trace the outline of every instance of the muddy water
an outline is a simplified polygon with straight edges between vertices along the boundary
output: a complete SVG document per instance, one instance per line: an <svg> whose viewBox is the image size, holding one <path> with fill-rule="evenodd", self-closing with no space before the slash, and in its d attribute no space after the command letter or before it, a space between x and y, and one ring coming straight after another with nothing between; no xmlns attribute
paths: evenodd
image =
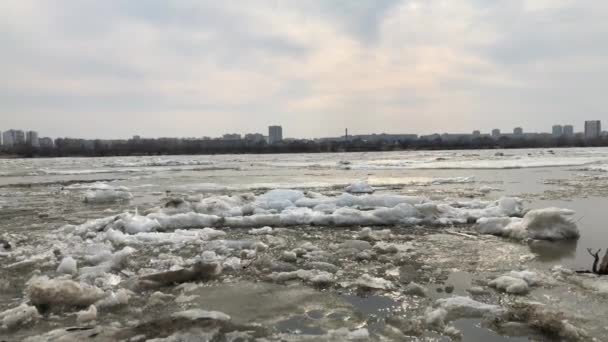
<svg viewBox="0 0 608 342"><path fill-rule="evenodd" d="M366 328L370 340L452 340L443 330L416 323L441 297L470 296L480 302L505 306L524 300L540 302L586 332L589 339L602 340L608 326L605 294L592 289L605 286L584 275L555 280L551 268L557 265L579 270L589 268L591 261L586 248L605 248L608 236L604 221L608 190L608 180L601 171L590 171L593 167L608 164L608 149L570 149L551 152L543 150L501 151L505 154L496 156L496 151L427 152L306 155L116 158L0 161L0 236L16 245L39 250L31 255L42 254L49 245L47 234L68 224L79 225L90 220L136 210L142 212L162 204L169 198L197 195L207 197L252 192L259 195L276 188L309 190L331 196L342 194L345 185L364 178L381 194L396 194L458 200L492 200L505 196L517 196L523 199L527 208L559 207L573 209L581 237L577 242L513 241L498 237L477 235L472 224L454 228L460 235L445 232L445 227L389 227L394 236L389 243L414 243L416 253L407 256L379 255L368 261L357 260L353 254L337 255L333 246L357 237L361 227L292 227L276 235L287 242L283 245L272 238L248 235L247 229L226 229L228 239L256 239L270 246L269 250L259 254L275 261L284 253L309 241L330 254L323 261L338 266L335 284L321 287L297 280L277 283L268 279L269 272L295 270L308 263L299 261L295 265L263 266L257 258L246 270L224 272L221 278L209 283L195 283L188 287L174 286L158 290L168 296L160 305L151 305L153 291L135 292L128 305L98 310L97 320L83 324L108 340L141 335L143 325L182 310L194 308L223 312L231 317L230 326L222 325L221 331L246 336L245 340L261 337L271 340L291 339L342 340L350 337L334 332L345 327L348 333ZM111 273L125 282L135 276L185 264L200 252L200 246L187 243L181 246L135 246L137 253L123 270ZM61 258L57 257L1 269L2 279L7 279L0 295L0 312L28 302L26 282L36 275L58 276L55 270ZM464 341L519 341L553 338L541 329L523 329L523 336L477 317L457 319L448 324L459 330ZM9 341L40 335L40 340L49 340L49 331L82 325L74 313L84 308L61 308L44 314L34 322L0 330L0 336ZM524 296L506 295L488 287L486 282L506 272L528 268L552 279ZM86 186L96 182L127 187L133 197L130 201L85 204ZM399 285L391 290L364 290L352 284L363 274L371 274ZM196 324L172 322L151 336L144 333L144 338L169 336L202 328ZM423 298L404 294L404 287L410 280L423 285L428 292ZM21 259L2 250L0 261L4 266L13 265ZM470 294L470 287L481 287L488 291L481 294ZM71 331L66 338L77 338L86 332ZM61 255L69 255L70 251L59 251Z"/></svg>

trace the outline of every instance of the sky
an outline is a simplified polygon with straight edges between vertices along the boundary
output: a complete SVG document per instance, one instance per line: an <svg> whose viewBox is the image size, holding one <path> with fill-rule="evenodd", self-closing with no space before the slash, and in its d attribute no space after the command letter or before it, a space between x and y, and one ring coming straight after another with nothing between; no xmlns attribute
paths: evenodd
<svg viewBox="0 0 608 342"><path fill-rule="evenodd" d="M38 130L43 137L124 138L137 134L147 137L173 136L198 137L228 133L267 132L267 125L282 124L285 137L307 138L342 135L346 127L351 134L380 133L430 133L487 131L497 127L507 132L520 125L527 131L550 131L552 124L573 124L578 132L586 119L605 119L608 75L608 1L593 0L159 0L1 0L0 11L0 130L14 128Z"/></svg>

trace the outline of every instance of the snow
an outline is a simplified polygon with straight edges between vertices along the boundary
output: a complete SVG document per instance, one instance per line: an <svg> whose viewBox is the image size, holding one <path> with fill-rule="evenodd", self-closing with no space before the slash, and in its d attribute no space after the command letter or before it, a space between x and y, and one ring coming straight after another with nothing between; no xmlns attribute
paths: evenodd
<svg viewBox="0 0 608 342"><path fill-rule="evenodd" d="M80 306L89 306L105 296L104 292L97 287L78 283L72 280L60 279L50 279L44 275L31 280L26 291L33 305L37 305Z"/></svg>
<svg viewBox="0 0 608 342"><path fill-rule="evenodd" d="M222 321L230 321L231 317L222 312L214 311L208 311L200 309L192 309L184 311L178 312L171 315L172 317L179 318L183 318L191 320L206 319L210 319Z"/></svg>
<svg viewBox="0 0 608 342"><path fill-rule="evenodd" d="M81 311L77 313L77 322L78 324L89 323L96 320L97 318L97 309L95 305L90 305L88 309L86 310Z"/></svg>
<svg viewBox="0 0 608 342"><path fill-rule="evenodd" d="M345 190L346 192L351 193L357 194L362 193L373 193L374 191L373 187L372 187L365 181L358 181L346 187Z"/></svg>
<svg viewBox="0 0 608 342"><path fill-rule="evenodd" d="M12 329L19 326L34 322L41 318L37 310L34 306L30 306L26 304L22 304L14 308L0 313L0 320L3 329Z"/></svg>
<svg viewBox="0 0 608 342"><path fill-rule="evenodd" d="M77 262L73 258L68 256L68 257L63 258L57 269L58 274L59 273L67 274L71 274L73 275L77 273Z"/></svg>
<svg viewBox="0 0 608 342"><path fill-rule="evenodd" d="M580 235L576 223L572 221L571 217L575 212L571 210L551 207L550 208L531 210L522 218L499 217L481 218L477 220L477 229L480 233L498 235L518 239L558 240L571 239L577 239Z"/></svg>

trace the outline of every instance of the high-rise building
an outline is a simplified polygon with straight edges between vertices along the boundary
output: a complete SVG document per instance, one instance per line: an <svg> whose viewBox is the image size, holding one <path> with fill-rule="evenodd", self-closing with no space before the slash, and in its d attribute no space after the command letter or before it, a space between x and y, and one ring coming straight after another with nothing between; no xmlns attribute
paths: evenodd
<svg viewBox="0 0 608 342"><path fill-rule="evenodd" d="M35 131L28 131L26 134L26 141L29 146L35 147L39 147L39 140L38 133Z"/></svg>
<svg viewBox="0 0 608 342"><path fill-rule="evenodd" d="M17 145L20 145L25 144L25 136L24 131L11 129L3 133L3 142L5 146L10 147Z"/></svg>
<svg viewBox="0 0 608 342"><path fill-rule="evenodd" d="M563 127L560 125L554 125L552 128L552 135L555 136L559 136L563 135Z"/></svg>
<svg viewBox="0 0 608 342"><path fill-rule="evenodd" d="M513 134L517 136L519 136L523 135L523 129L520 127L515 127L513 130Z"/></svg>
<svg viewBox="0 0 608 342"><path fill-rule="evenodd" d="M269 144L272 144L280 142L283 140L282 130L282 126L269 126Z"/></svg>
<svg viewBox="0 0 608 342"><path fill-rule="evenodd" d="M563 128L563 134L566 136L570 137L574 135L574 130L572 125L564 125Z"/></svg>
<svg viewBox="0 0 608 342"><path fill-rule="evenodd" d="M53 140L49 137L44 137L39 139L39 143L40 147L45 148L50 148L54 147L54 143Z"/></svg>
<svg viewBox="0 0 608 342"><path fill-rule="evenodd" d="M222 138L224 140L241 140L241 135L236 133L232 134L224 134Z"/></svg>
<svg viewBox="0 0 608 342"><path fill-rule="evenodd" d="M601 132L601 121L597 120L593 120L589 121L585 121L585 138L596 138L600 136Z"/></svg>
<svg viewBox="0 0 608 342"><path fill-rule="evenodd" d="M493 129L492 132L492 137L498 138L499 136L500 138L501 133L500 129Z"/></svg>

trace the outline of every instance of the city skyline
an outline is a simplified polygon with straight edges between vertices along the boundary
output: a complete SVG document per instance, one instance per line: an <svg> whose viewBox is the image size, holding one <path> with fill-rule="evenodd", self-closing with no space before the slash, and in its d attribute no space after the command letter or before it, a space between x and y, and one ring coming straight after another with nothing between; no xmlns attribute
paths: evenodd
<svg viewBox="0 0 608 342"><path fill-rule="evenodd" d="M527 131L543 131L555 122L576 122L581 116L600 118L606 116L603 85L608 81L608 54L603 43L608 32L604 19L608 14L608 4L602 2L529 0L515 1L366 0L356 1L268 1L229 2L182 0L145 3L121 0L95 1L83 6L80 2L65 0L51 2L23 0L0 2L0 53L2 57L0 87L0 127L28 127L53 136L94 136L117 138L136 133L146 136L218 136L227 132L256 132L262 125L280 122L295 137L327 137L348 127L353 132L417 133L487 131L500 126L504 130L524 123Z"/></svg>
<svg viewBox="0 0 608 342"><path fill-rule="evenodd" d="M580 131L575 130L576 125L568 124L554 124L549 131L533 131L525 130L523 126L518 126L514 127L509 131L504 131L499 128L494 128L487 132L480 130L474 130L468 133L440 131L428 134L423 134L415 132L402 132L398 133L376 132L357 132L348 134L349 128L345 128L345 135L338 135L322 137L299 137L283 136L283 125L273 125L267 126L267 135L257 132L224 133L214 137L210 136L192 136L188 137L172 136L148 137L137 134L119 138L93 137L74 137L67 136L54 138L63 138L93 140L103 140L146 139L172 138L195 139L247 140L252 141L265 141L271 144L282 141L284 139L317 140L367 136L379 136L383 135L396 136L416 136L416 139L434 136L490 136L495 137L506 136L521 137L531 135L569 136L582 135L587 138L595 138L607 132L601 129L601 120L585 120L582 126L584 130ZM22 143L36 141L31 145L40 146L39 140L44 140L47 146L49 137L38 137L39 132L34 130L24 130L12 128L5 131L0 130L0 145L6 145L6 135L10 132L20 132ZM8 138L14 141L20 138Z"/></svg>

